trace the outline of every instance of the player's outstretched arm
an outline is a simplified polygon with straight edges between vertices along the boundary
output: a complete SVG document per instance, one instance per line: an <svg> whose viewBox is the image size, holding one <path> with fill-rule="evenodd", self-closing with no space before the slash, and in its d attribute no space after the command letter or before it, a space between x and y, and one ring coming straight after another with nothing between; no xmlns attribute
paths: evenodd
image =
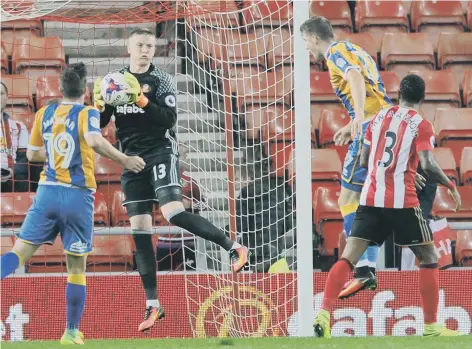
<svg viewBox="0 0 472 349"><path fill-rule="evenodd" d="M115 148L104 138L101 135L89 133L85 137L87 144L96 152L101 155L117 162L121 164L126 168L136 173L137 173L143 170L145 166L145 163L143 159L137 156L128 156L122 153Z"/></svg>
<svg viewBox="0 0 472 349"><path fill-rule="evenodd" d="M165 87L160 87L157 93L157 104L150 101L143 93L140 85L135 76L125 71L124 76L126 81L130 87L128 93L131 97L131 102L133 102L140 107L147 111L146 115L147 115L151 118L153 122L167 129L171 129L175 124L177 120L176 101L175 95L176 91L173 81L160 81L160 85ZM164 79L171 80L170 76L166 75Z"/></svg>

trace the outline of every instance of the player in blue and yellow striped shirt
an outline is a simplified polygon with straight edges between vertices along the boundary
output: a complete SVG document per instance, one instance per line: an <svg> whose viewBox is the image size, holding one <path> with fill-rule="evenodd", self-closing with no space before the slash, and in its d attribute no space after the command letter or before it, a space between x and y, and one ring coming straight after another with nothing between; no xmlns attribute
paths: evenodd
<svg viewBox="0 0 472 349"><path fill-rule="evenodd" d="M41 109L37 112L27 153L28 159L33 162L45 162L36 196L28 212L12 251L1 256L1 280L8 276L29 259L42 244L52 244L60 233L67 259L68 280L66 290L67 312L67 327L61 340L61 344L83 344L83 335L78 329L85 303L86 292L85 268L87 255L92 249L94 201L93 193L96 187L94 172L95 152L120 163L133 172L140 172L146 163L138 156L127 156L116 149L102 137L100 130L100 115L97 109L83 105L86 86L86 70L83 63L70 65L61 75L61 90L64 96L62 103L54 103Z"/></svg>
<svg viewBox="0 0 472 349"><path fill-rule="evenodd" d="M342 174L342 186L338 203L344 219L344 229L347 236L349 236L359 202L361 190L367 176L367 169L360 166L359 161L362 140L370 119L375 116L378 112L392 104L386 93L383 83L374 60L365 50L358 46L349 42L335 40L332 26L326 18L317 16L309 19L302 25L300 29L308 49L316 59L326 59L326 64L329 71L332 87L351 117L351 122L335 134L334 141L336 145L345 145L352 141L344 162ZM377 285L375 270L378 251L378 247L373 246L368 248L357 264L355 272L355 280L339 296L345 298L366 288L375 289Z"/></svg>

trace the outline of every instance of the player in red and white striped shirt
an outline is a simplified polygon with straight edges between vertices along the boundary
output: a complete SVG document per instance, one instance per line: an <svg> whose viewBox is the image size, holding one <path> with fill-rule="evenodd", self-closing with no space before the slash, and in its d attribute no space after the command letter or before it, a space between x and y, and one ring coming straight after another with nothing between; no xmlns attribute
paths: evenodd
<svg viewBox="0 0 472 349"><path fill-rule="evenodd" d="M374 244L380 246L393 231L395 244L410 247L420 262L419 281L419 288L422 299L425 325L424 336L455 336L460 334L437 323L437 311L439 299L438 261L433 242L432 232L420 208L415 187L416 170L419 161L428 179L448 187L459 209L461 198L455 186L442 171L434 159L433 153L434 133L431 123L423 118L416 112L425 95L425 83L418 75L409 75L400 82L400 106L390 107L383 110L370 122L361 153L361 166L368 167L367 179L363 187L360 200L353 226L341 259L334 265L329 274L325 289L323 303L315 321L315 335L322 337L330 337L330 313L336 300L343 297L340 292L352 269L369 245Z"/></svg>

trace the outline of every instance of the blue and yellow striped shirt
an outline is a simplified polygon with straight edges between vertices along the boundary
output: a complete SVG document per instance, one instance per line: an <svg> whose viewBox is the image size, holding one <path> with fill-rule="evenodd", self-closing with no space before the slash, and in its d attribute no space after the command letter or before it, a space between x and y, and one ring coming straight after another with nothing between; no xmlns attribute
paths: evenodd
<svg viewBox="0 0 472 349"><path fill-rule="evenodd" d="M46 162L40 178L40 184L63 184L92 189L96 189L95 172L95 152L87 143L84 137L88 134L101 134L100 127L100 114L95 108L77 104L54 104L41 108L36 115L28 148L32 150L39 150L45 146L46 152Z"/></svg>
<svg viewBox="0 0 472 349"><path fill-rule="evenodd" d="M336 94L341 100L351 117L354 118L354 106L350 87L346 77L347 72L352 69L358 70L364 78L366 89L365 116L369 119L376 115L379 111L393 104L387 95L384 85L379 73L375 62L371 56L362 48L349 42L343 41L339 41L333 43L328 49L325 55L328 69L330 73L331 83Z"/></svg>

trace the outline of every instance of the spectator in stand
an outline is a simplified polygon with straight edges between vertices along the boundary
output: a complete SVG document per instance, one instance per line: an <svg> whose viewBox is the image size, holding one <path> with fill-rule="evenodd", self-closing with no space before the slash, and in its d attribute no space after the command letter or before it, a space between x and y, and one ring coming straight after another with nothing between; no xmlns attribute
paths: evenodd
<svg viewBox="0 0 472 349"><path fill-rule="evenodd" d="M28 131L25 125L21 122L13 120L5 110L8 98L8 89L2 80L1 85L1 115L0 142L1 164L1 192L23 192L28 191L28 161L26 157L26 150L29 139Z"/></svg>

